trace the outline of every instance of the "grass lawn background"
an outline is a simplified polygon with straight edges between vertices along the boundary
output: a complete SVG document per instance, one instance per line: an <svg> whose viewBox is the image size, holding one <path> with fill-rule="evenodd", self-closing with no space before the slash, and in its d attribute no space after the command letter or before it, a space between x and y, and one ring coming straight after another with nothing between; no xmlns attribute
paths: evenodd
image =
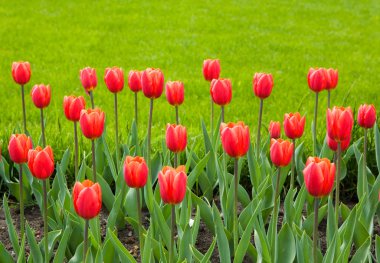
<svg viewBox="0 0 380 263"><path fill-rule="evenodd" d="M130 69L161 68L166 80L182 80L185 85L185 102L180 108L181 123L186 126L191 137L201 136L200 117L209 123L209 83L202 78L202 63L205 58L220 58L222 70L221 76L232 80L233 92L232 103L226 107L226 121L242 120L249 124L253 138L256 132L259 100L252 93L252 77L255 72L269 72L273 74L275 84L272 94L264 103L263 123L266 127L271 119L282 121L284 112L297 111L307 115L306 138L311 139L310 130L313 115L314 95L308 88L306 78L309 67L316 66L339 68L339 84L332 94L332 105L350 105L355 109L362 103L373 103L379 109L380 75L380 1L321 1L186 1L97 1L1 1L0 10L0 92L1 101L0 136L3 142L2 151L6 152L9 137L16 127L22 128L22 118L20 89L11 77L11 65L13 61L26 60L31 63L32 75L30 83L26 85L27 125L33 139L40 135L39 110L33 106L30 95L31 86L38 83L50 84L52 89L52 104L45 110L47 143L52 145L57 159L72 142L72 123L66 120L62 108L63 95L84 95L88 106L91 102L84 92L79 79L79 70L86 66L96 67L99 84L94 93L95 104L105 110L107 117L107 131L110 142L114 140L113 94L106 89L103 79L104 69L109 66L121 66L127 74ZM175 121L174 110L167 102L164 95L154 102L153 143L157 147L164 136L166 123ZM119 96L119 124L121 136L124 143L133 117L133 93L126 87ZM149 101L140 92L139 99L140 138L146 134ZM323 92L320 97L318 137L324 137L325 110L327 93ZM82 142L86 149L90 150L90 142L83 138Z"/></svg>

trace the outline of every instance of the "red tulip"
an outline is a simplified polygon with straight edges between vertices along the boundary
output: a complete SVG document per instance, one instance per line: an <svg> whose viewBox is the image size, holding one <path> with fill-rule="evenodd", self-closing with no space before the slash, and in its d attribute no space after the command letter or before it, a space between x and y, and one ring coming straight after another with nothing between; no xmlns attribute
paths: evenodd
<svg viewBox="0 0 380 263"><path fill-rule="evenodd" d="M29 82L31 75L31 71L29 62L13 62L12 67L12 76L15 82L19 84L19 85L23 85Z"/></svg>
<svg viewBox="0 0 380 263"><path fill-rule="evenodd" d="M334 163L330 163L330 162L327 158L309 157L306 162L305 167L303 171L305 184L308 191L311 195L318 198L319 197L328 196L332 189L334 184L335 172L335 167Z"/></svg>
<svg viewBox="0 0 380 263"><path fill-rule="evenodd" d="M327 81L326 79L327 77L327 73L326 69L322 68L314 69L315 68L310 68L308 74L307 79L308 77L308 84L310 89L315 92L319 92L327 88Z"/></svg>
<svg viewBox="0 0 380 263"><path fill-rule="evenodd" d="M81 70L80 71L80 78L83 86L86 91L89 92L95 89L97 85L97 79L96 72L94 68L87 67Z"/></svg>
<svg viewBox="0 0 380 263"><path fill-rule="evenodd" d="M86 180L82 182L84 183L76 182L73 189L73 201L74 207L78 215L83 218L88 220L89 219L96 217L99 213L101 209L102 205L102 193L100 185L89 180Z"/></svg>
<svg viewBox="0 0 380 263"><path fill-rule="evenodd" d="M205 80L210 81L214 79L218 79L220 75L221 68L220 67L220 63L218 59L205 59L203 63L203 73Z"/></svg>
<svg viewBox="0 0 380 263"><path fill-rule="evenodd" d="M273 88L274 83L273 82L273 78L271 74L261 73L255 73L255 74L253 78L253 89L255 96L259 97L260 99L264 99L270 96L271 93Z"/></svg>
<svg viewBox="0 0 380 263"><path fill-rule="evenodd" d="M116 93L122 91L122 90L124 87L124 74L122 69L117 67L113 67L111 68L106 68L104 78L105 83L107 87L112 93Z"/></svg>
<svg viewBox="0 0 380 263"><path fill-rule="evenodd" d="M170 105L171 104L173 106L178 106L182 104L184 100L184 85L182 82L178 81L170 81L166 83L166 97Z"/></svg>
<svg viewBox="0 0 380 263"><path fill-rule="evenodd" d="M338 70L335 70L331 68L326 70L326 89L329 90L333 89L337 86L338 80Z"/></svg>
<svg viewBox="0 0 380 263"><path fill-rule="evenodd" d="M19 164L22 163L26 163L28 160L28 153L31 148L32 150L32 143L31 138L27 136L24 134L12 134L9 141L8 148L9 154L12 161Z"/></svg>
<svg viewBox="0 0 380 263"><path fill-rule="evenodd" d="M137 157L127 156L124 163L124 178L127 185L132 188L140 188L144 187L147 181L148 173L148 168L145 161L143 157L135 156Z"/></svg>
<svg viewBox="0 0 380 263"><path fill-rule="evenodd" d="M357 119L358 125L364 128L372 128L374 125L376 121L376 110L374 106L375 105L372 105L362 104L359 108Z"/></svg>
<svg viewBox="0 0 380 263"><path fill-rule="evenodd" d="M334 151L337 151L338 145L338 143L334 140L327 136L327 144L330 149ZM348 139L341 142L341 151L345 151L350 145L351 135Z"/></svg>
<svg viewBox="0 0 380 263"><path fill-rule="evenodd" d="M186 192L187 177L185 171L185 166L180 166L176 169L166 166L158 173L158 181L160 190L160 194L163 201L168 204L176 204L181 203L185 196Z"/></svg>
<svg viewBox="0 0 380 263"><path fill-rule="evenodd" d="M230 156L234 158L238 158L244 156L247 152L249 148L250 143L250 139L249 130L248 126L244 124L245 123L240 121L236 123L222 123L220 127L220 134L223 147L224 151Z"/></svg>
<svg viewBox="0 0 380 263"><path fill-rule="evenodd" d="M77 97L73 96L64 96L63 106L65 115L68 120L73 121L79 121L81 111L86 108L85 107L86 104L84 98L81 96Z"/></svg>
<svg viewBox="0 0 380 263"><path fill-rule="evenodd" d="M290 139L294 139L299 138L303 135L305 123L305 116L301 117L301 115L297 112L295 113L287 113L284 115L284 119L283 123L286 136Z"/></svg>
<svg viewBox="0 0 380 263"><path fill-rule="evenodd" d="M153 98L151 99L159 98L161 95L163 91L164 83L164 78L163 74L160 69L147 68L142 74L141 79L142 86L142 90L144 94L147 98Z"/></svg>
<svg viewBox="0 0 380 263"><path fill-rule="evenodd" d="M80 124L82 132L84 136L90 139L94 139L98 138L102 135L104 128L105 116L104 112L99 109L100 108L97 108L93 109L81 110L80 120Z"/></svg>
<svg viewBox="0 0 380 263"><path fill-rule="evenodd" d="M141 90L142 89L141 78L141 71L134 70L130 70L129 72L128 79L128 83L129 87L133 92L137 92Z"/></svg>
<svg viewBox="0 0 380 263"><path fill-rule="evenodd" d="M39 84L41 85L34 85L31 92L32 100L33 102L36 107L41 109L46 107L50 104L51 96L51 89L49 85Z"/></svg>
<svg viewBox="0 0 380 263"><path fill-rule="evenodd" d="M28 155L28 166L30 171L34 177L44 180L50 177L54 171L54 158L52 149L50 146L46 146L43 150L40 146L38 146L33 150L34 149L29 150Z"/></svg>
<svg viewBox="0 0 380 263"><path fill-rule="evenodd" d="M282 167L287 166L290 162L292 158L294 144L289 141L280 139L271 139L270 156L272 161L275 166Z"/></svg>
<svg viewBox="0 0 380 263"><path fill-rule="evenodd" d="M215 103L221 106L223 106L229 104L232 98L232 91L231 80L227 79L213 79L211 82L210 94L214 102Z"/></svg>
<svg viewBox="0 0 380 263"><path fill-rule="evenodd" d="M345 108L343 107L338 107L334 106L332 110L330 109L327 110L327 131L329 137L337 142L341 142L346 140L350 138L353 125L353 117L352 112L350 107Z"/></svg>
<svg viewBox="0 0 380 263"><path fill-rule="evenodd" d="M280 122L270 121L269 128L270 137L276 139L280 138L281 136L281 127Z"/></svg>
<svg viewBox="0 0 380 263"><path fill-rule="evenodd" d="M187 136L186 127L185 127L181 125L172 124L168 124L167 126L166 133L166 142L167 148L171 151L176 153L184 151L186 147L187 143Z"/></svg>

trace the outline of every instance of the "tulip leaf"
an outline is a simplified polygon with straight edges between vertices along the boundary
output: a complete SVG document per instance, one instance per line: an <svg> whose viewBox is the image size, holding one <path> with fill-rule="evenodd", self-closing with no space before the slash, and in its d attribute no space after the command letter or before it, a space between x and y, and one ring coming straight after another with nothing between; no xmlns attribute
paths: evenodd
<svg viewBox="0 0 380 263"><path fill-rule="evenodd" d="M379 262L380 258L380 236L376 234L375 237L375 252L377 261Z"/></svg>
<svg viewBox="0 0 380 263"><path fill-rule="evenodd" d="M34 262L44 262L43 259L43 257L40 249L35 238L35 235L30 227L28 223L26 223L26 234L28 239L28 243L30 247L31 255L33 259Z"/></svg>
<svg viewBox="0 0 380 263"><path fill-rule="evenodd" d="M54 256L54 260L53 263L55 263L64 262L65 254L68 242L73 230L70 225L71 224L67 224L64 231L63 230L63 235L61 239L60 240L57 250Z"/></svg>
<svg viewBox="0 0 380 263"><path fill-rule="evenodd" d="M0 240L0 262L14 262L13 258L12 257L8 251L5 247L3 243ZM17 262L25 262L25 254L23 253L19 253ZM25 243L25 235L24 235L21 243L21 247L20 250L23 251L24 251Z"/></svg>
<svg viewBox="0 0 380 263"><path fill-rule="evenodd" d="M190 249L191 241L191 235L190 226L187 224L184 229L183 232L183 234L179 242L179 246L178 248L179 252L178 259L179 262L185 261L186 262L191 262L191 253Z"/></svg>
<svg viewBox="0 0 380 263"><path fill-rule="evenodd" d="M262 223L261 224L257 218L255 218L254 221L254 236L255 244L258 254L258 261L268 262L272 262L269 246L268 240L265 235L265 230Z"/></svg>
<svg viewBox="0 0 380 263"><path fill-rule="evenodd" d="M115 203L115 198L113 193L111 189L109 184L106 182L102 176L97 176L98 182L101 187L102 195L102 200L106 207L108 211L111 211L113 207L114 201Z"/></svg>
<svg viewBox="0 0 380 263"><path fill-rule="evenodd" d="M197 163L197 164L188 176L187 181L187 187L190 189L192 189L194 184L196 181L198 177L203 171L210 157L210 152L208 152L202 160Z"/></svg>
<svg viewBox="0 0 380 263"><path fill-rule="evenodd" d="M293 262L294 259L296 255L296 250L294 237L291 228L290 228L288 223L285 223L280 231L278 235L278 242L279 242L277 254L278 252L278 254L277 258L281 258L281 262Z"/></svg>
<svg viewBox="0 0 380 263"><path fill-rule="evenodd" d="M203 201L197 196L192 192L191 194L192 200L193 203L200 208L200 214L202 219L205 223L210 231L214 234L215 234L215 226L214 222L213 217L210 206Z"/></svg>
<svg viewBox="0 0 380 263"><path fill-rule="evenodd" d="M170 242L170 234L171 232L166 220L165 219L163 214L162 209L157 203L154 199L153 201L154 206L154 210L152 214L152 218L154 219L153 223L155 224L155 229L160 229L161 236L162 236L166 246L169 247L171 240Z"/></svg>
<svg viewBox="0 0 380 263"><path fill-rule="evenodd" d="M50 231L48 234L48 249L49 263L50 261L51 255L55 246L55 245L62 233L62 230L53 230L55 231ZM45 255L44 246L45 238L44 236L38 245L41 252L42 250L43 255Z"/></svg>
<svg viewBox="0 0 380 263"><path fill-rule="evenodd" d="M221 216L215 204L213 204L212 208L213 214L213 218L215 226L215 230L218 247L219 255L221 262L231 262L230 257L230 250L228 240L224 230L224 226L222 220L221 221Z"/></svg>
<svg viewBox="0 0 380 263"><path fill-rule="evenodd" d="M327 263L334 262L334 258L336 253L338 253L338 250L336 244L336 238L338 234L339 233L335 233L331 241L330 240L330 245L327 246L327 250L325 255L323 259L323 263Z"/></svg>
<svg viewBox="0 0 380 263"><path fill-rule="evenodd" d="M368 237L364 243L358 248L356 252L352 258L350 262L353 263L359 263L367 261L370 256L371 258L370 249L371 242L371 238L369 235Z"/></svg>
<svg viewBox="0 0 380 263"><path fill-rule="evenodd" d="M250 240L253 228L254 222L254 220L256 216L256 213L254 216L253 214L247 226L244 231L240 241L239 242L238 246L235 252L234 262L239 262L237 263L243 262L243 258L246 253L246 251L250 242Z"/></svg>
<svg viewBox="0 0 380 263"><path fill-rule="evenodd" d="M114 233L112 231L109 227L107 230L107 233L117 252L119 256L121 262L129 262L133 263L137 261L134 258L124 246Z"/></svg>
<svg viewBox="0 0 380 263"><path fill-rule="evenodd" d="M376 155L376 159L378 171L379 175L380 173L380 135L379 128L377 124L376 123L374 127L375 139L375 147Z"/></svg>
<svg viewBox="0 0 380 263"><path fill-rule="evenodd" d="M366 241L369 236L370 238L370 235L360 220L358 220L355 227L354 235L354 239L355 247L361 247Z"/></svg>
<svg viewBox="0 0 380 263"><path fill-rule="evenodd" d="M334 209L331 196L329 196L328 201L328 207L327 226L327 235L326 239L328 247L330 247L334 238L336 241L336 235L338 235L337 226Z"/></svg>
<svg viewBox="0 0 380 263"><path fill-rule="evenodd" d="M16 255L18 256L20 252L20 248L18 240L18 235L15 228L11 217L10 212L8 205L8 199L4 193L3 200L3 207L7 226L10 240L12 244L12 246L15 251Z"/></svg>
<svg viewBox="0 0 380 263"><path fill-rule="evenodd" d="M213 238L213 240L209 248L206 253L203 257L201 263L205 263L209 262L210 259L214 250L216 242L216 238Z"/></svg>
<svg viewBox="0 0 380 263"><path fill-rule="evenodd" d="M107 224L107 228L114 229L115 226L117 222L117 220L120 214L121 203L122 199L122 193L119 193L116 197L114 202L113 207L108 217Z"/></svg>
<svg viewBox="0 0 380 263"><path fill-rule="evenodd" d="M312 236L314 223L314 212L312 212L303 223L303 228L309 236ZM318 217L318 223L320 223L325 216L327 212L327 205L325 205L319 208Z"/></svg>
<svg viewBox="0 0 380 263"><path fill-rule="evenodd" d="M110 168L111 172L112 175L115 182L117 182L117 171L112 157L110 153L110 152L105 136L102 136L101 139L103 145L104 151L105 156L106 156L108 167Z"/></svg>
<svg viewBox="0 0 380 263"><path fill-rule="evenodd" d="M195 258L195 262L201 262L205 257L206 256L202 254L193 244L191 247L191 249L192 255L194 260ZM213 240L214 245L215 247L215 239L216 241L215 237ZM212 246L210 246L209 251L211 247ZM208 262L210 261L205 261Z"/></svg>

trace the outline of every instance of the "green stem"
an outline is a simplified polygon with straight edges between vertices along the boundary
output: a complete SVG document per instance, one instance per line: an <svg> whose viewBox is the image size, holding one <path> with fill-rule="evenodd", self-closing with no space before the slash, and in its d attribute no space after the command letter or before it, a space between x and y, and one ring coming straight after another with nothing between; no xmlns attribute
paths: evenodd
<svg viewBox="0 0 380 263"><path fill-rule="evenodd" d="M178 126L179 122L179 117L178 106L175 106L176 119L176 123Z"/></svg>
<svg viewBox="0 0 380 263"><path fill-rule="evenodd" d="M177 168L178 166L178 153L174 153L174 168Z"/></svg>
<svg viewBox="0 0 380 263"><path fill-rule="evenodd" d="M23 190L23 177L22 172L23 174L22 165L23 164L19 164L19 185L20 205L20 241L23 239L25 226L24 227L25 222L24 217L24 209Z"/></svg>
<svg viewBox="0 0 380 263"><path fill-rule="evenodd" d="M149 175L148 180L151 180L151 161L150 157L151 151L151 129L152 125L153 109L153 99L150 99L150 107L149 114L148 129L147 142L148 146L147 153L147 158L149 170Z"/></svg>
<svg viewBox="0 0 380 263"><path fill-rule="evenodd" d="M115 138L116 156L116 173L118 172L119 158L119 151L118 134L118 106L117 93L114 93L114 103L115 121Z"/></svg>
<svg viewBox="0 0 380 263"><path fill-rule="evenodd" d="M337 165L336 180L335 205L335 212L336 224L339 224L339 195L340 181L341 155L341 142L338 142L337 151Z"/></svg>
<svg viewBox="0 0 380 263"><path fill-rule="evenodd" d="M274 224L274 228L273 230L274 232L271 238L272 238L272 240L271 249L274 250L274 254L276 258L277 256L277 237L276 239L277 233L277 229L278 211L278 203L279 187L281 172L281 167L278 167L278 171L276 181L276 186L274 196L274 208L272 218L273 216Z"/></svg>
<svg viewBox="0 0 380 263"><path fill-rule="evenodd" d="M173 263L174 261L174 234L176 222L175 221L175 205L173 204L171 208L171 242L169 252L169 263Z"/></svg>
<svg viewBox="0 0 380 263"><path fill-rule="evenodd" d="M365 127L364 132L364 144L363 148L364 146L363 153L363 176L366 177L367 175L366 164L367 148L367 130ZM363 186L364 188L364 185Z"/></svg>
<svg viewBox="0 0 380 263"><path fill-rule="evenodd" d="M95 139L93 139L91 140L92 144L92 160L93 176L93 180L95 184L97 182L96 175L97 177L96 172L96 162L95 153L96 155L95 150Z"/></svg>
<svg viewBox="0 0 380 263"><path fill-rule="evenodd" d="M294 139L292 140L293 144L293 151L291 167L291 175L290 186L290 190L292 190L294 186L295 170L295 157L296 143L296 139Z"/></svg>
<svg viewBox="0 0 380 263"><path fill-rule="evenodd" d="M331 92L332 91L328 90L328 104L327 105L329 109L330 107L330 100Z"/></svg>
<svg viewBox="0 0 380 263"><path fill-rule="evenodd" d="M235 158L234 163L234 213L233 227L234 247L234 251L236 251L237 250L239 234L238 227L238 217L237 213L238 197L238 186L239 182L238 171L238 158Z"/></svg>
<svg viewBox="0 0 380 263"><path fill-rule="evenodd" d="M21 93L22 101L23 117L23 123L24 131L25 135L27 133L26 122L26 114L25 101L24 86L25 85L21 85Z"/></svg>
<svg viewBox="0 0 380 263"><path fill-rule="evenodd" d="M94 109L95 108L94 103L93 91L89 91L90 98L91 102L92 109Z"/></svg>
<svg viewBox="0 0 380 263"><path fill-rule="evenodd" d="M41 133L42 139L43 148L47 147L46 146L45 131L44 121L43 108L41 108L40 111L40 117L41 127L42 135Z"/></svg>
<svg viewBox="0 0 380 263"><path fill-rule="evenodd" d="M211 139L213 138L214 126L214 105L212 97L210 97L211 99Z"/></svg>
<svg viewBox="0 0 380 263"><path fill-rule="evenodd" d="M313 131L313 151L315 156L317 156L317 123L318 104L318 92L316 92L315 95L315 103L314 114Z"/></svg>
<svg viewBox="0 0 380 263"><path fill-rule="evenodd" d="M87 218L85 221L84 235L84 239L83 254L83 262L86 263L87 258L88 242L88 235L89 221Z"/></svg>
<svg viewBox="0 0 380 263"><path fill-rule="evenodd" d="M44 229L44 242L45 258L45 262L48 263L49 261L48 241L48 217L47 198L47 181L48 179L44 180L43 181L43 207L44 213L43 211Z"/></svg>
<svg viewBox="0 0 380 263"><path fill-rule="evenodd" d="M77 127L77 123L78 122L74 121L74 138L75 150L74 154L75 168L75 179L78 174L78 165L79 151L78 142Z"/></svg>
<svg viewBox="0 0 380 263"><path fill-rule="evenodd" d="M258 124L257 139L256 146L257 150L257 154L256 155L258 161L260 158L260 139L261 133L260 135L261 129L262 118L263 106L263 99L260 99L260 104L258 120Z"/></svg>
<svg viewBox="0 0 380 263"><path fill-rule="evenodd" d="M224 112L225 114L224 107L224 106L221 106L221 122L224 122L224 114L225 116Z"/></svg>
<svg viewBox="0 0 380 263"><path fill-rule="evenodd" d="M138 124L138 101L137 92L134 92L134 101L135 113L135 117L136 127Z"/></svg>
<svg viewBox="0 0 380 263"><path fill-rule="evenodd" d="M314 221L313 238L313 253L314 263L317 263L318 261L317 253L318 239L318 217L319 203L319 199L317 198L315 198L314 203Z"/></svg>
<svg viewBox="0 0 380 263"><path fill-rule="evenodd" d="M143 262L143 258L142 257L144 244L143 235L142 215L141 210L140 190L139 188L138 188L136 188L136 192L137 206L138 214L139 234L140 252L140 256L141 262Z"/></svg>

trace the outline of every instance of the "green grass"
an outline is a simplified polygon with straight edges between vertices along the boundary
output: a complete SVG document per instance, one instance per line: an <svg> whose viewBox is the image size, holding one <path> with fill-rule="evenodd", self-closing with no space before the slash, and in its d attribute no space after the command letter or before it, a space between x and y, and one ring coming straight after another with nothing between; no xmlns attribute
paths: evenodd
<svg viewBox="0 0 380 263"><path fill-rule="evenodd" d="M107 112L108 138L113 141L113 96L106 88L103 81L104 69L108 66L122 66L127 73L130 69L144 69L148 67L160 67L164 73L165 80L182 80L185 84L185 104L179 108L181 121L188 129L192 137L201 134L200 117L209 120L209 85L202 77L202 63L205 58L217 58L221 59L222 77L232 78L233 90L233 101L226 108L226 121L242 120L249 124L252 134L256 133L257 123L258 101L252 93L252 77L255 72L272 72L275 83L272 95L264 103L263 123L267 125L271 119L282 120L284 112L297 111L307 115L306 133L310 140L310 129L313 113L314 97L308 88L306 78L309 67L316 66L339 68L339 84L332 94L332 104L356 107L363 102L372 103L379 108L380 75L378 71L380 60L380 1L315 1L215 1L211 2L197 1L98 1L2 1L0 8L0 96L2 100L0 123L0 134L5 152L9 136L16 127L21 127L22 116L20 90L11 78L11 62L21 60L30 61L32 68L32 78L26 89L29 93L33 84L48 83L52 86L52 103L46 111L47 123L46 133L48 144L52 145L58 158L72 142L72 124L65 119L62 108L63 95L85 95L79 80L79 70L87 65L97 68L99 84L95 92L95 104ZM153 135L156 147L165 134L165 124L175 120L174 111L163 96L155 101ZM125 138L133 117L133 94L127 87L120 95L120 122L122 142ZM28 128L35 139L39 134L39 111L33 106L29 94L27 100ZM149 101L139 94L141 137L146 133ZM319 134L323 138L326 101L326 92L320 96ZM90 143L83 139L83 143L90 149Z"/></svg>

